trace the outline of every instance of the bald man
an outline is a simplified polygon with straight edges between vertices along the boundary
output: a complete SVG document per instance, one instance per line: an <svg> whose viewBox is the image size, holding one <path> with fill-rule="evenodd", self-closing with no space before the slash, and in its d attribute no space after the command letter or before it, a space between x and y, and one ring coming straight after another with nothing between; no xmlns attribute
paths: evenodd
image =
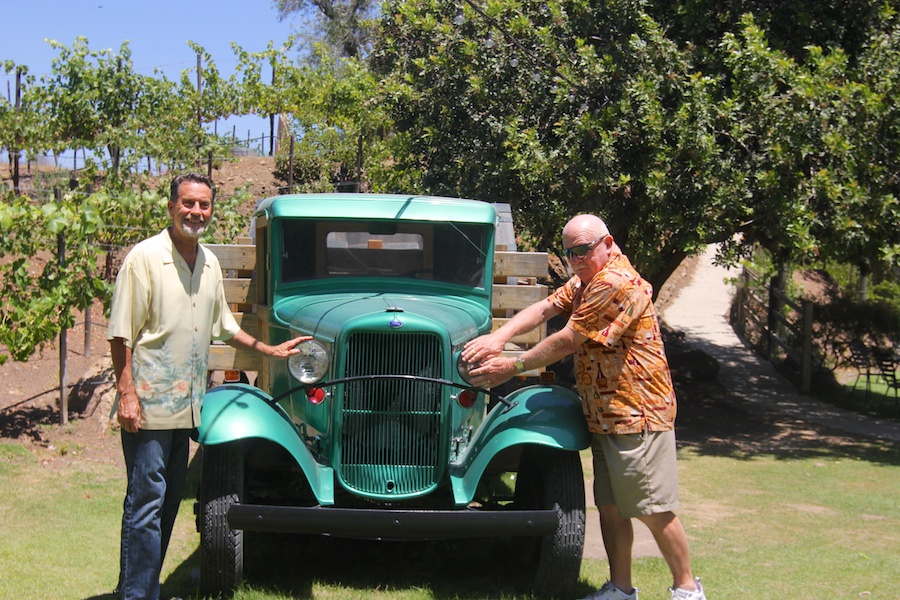
<svg viewBox="0 0 900 600"><path fill-rule="evenodd" d="M576 386L592 438L595 500L599 511L602 534L610 565L610 578L589 600L636 600L639 592L633 585L631 571L633 536L632 518L637 518L649 528L673 575L672 599L706 600L700 581L693 577L685 531L675 512L679 506L674 422L676 413L675 395L652 298L652 288L637 272L615 242L603 220L596 216L584 214L571 218L562 231L563 248L573 277L546 299L525 308L495 332L471 340L465 347L461 358L475 366L470 372L470 383L480 387L497 386L530 369L546 366L574 353ZM515 359L500 356L509 339L529 331L560 313L568 317L567 325Z"/></svg>

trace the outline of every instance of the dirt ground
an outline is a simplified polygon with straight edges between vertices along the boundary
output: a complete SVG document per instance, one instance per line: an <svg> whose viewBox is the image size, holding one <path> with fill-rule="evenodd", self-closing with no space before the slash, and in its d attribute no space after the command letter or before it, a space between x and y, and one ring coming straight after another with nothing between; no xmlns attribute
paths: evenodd
<svg viewBox="0 0 900 600"><path fill-rule="evenodd" d="M250 194L255 200L280 194L279 185L283 184L278 182L272 174L275 168L275 159L270 157L248 157L237 161L223 163L220 169L214 170L212 176L220 197L228 197L239 187L249 185ZM252 209L252 202L245 209Z"/></svg>
<svg viewBox="0 0 900 600"><path fill-rule="evenodd" d="M212 177L220 195L229 196L239 187L249 184L251 193L256 199L277 195L279 183L272 174L275 166L275 159L267 156L243 158L221 163L220 168L213 170ZM36 166L28 167L20 165L20 187L26 195L30 193L35 184L35 176L37 171L54 171L52 166ZM11 172L8 163L0 161L0 187L12 188ZM201 172L206 173L206 166L199 168Z"/></svg>

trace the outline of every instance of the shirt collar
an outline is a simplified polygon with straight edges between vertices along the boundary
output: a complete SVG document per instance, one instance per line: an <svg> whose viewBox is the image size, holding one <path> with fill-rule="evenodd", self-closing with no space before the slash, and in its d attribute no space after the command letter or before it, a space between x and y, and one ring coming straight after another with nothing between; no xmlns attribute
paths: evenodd
<svg viewBox="0 0 900 600"><path fill-rule="evenodd" d="M168 228L166 228L159 234L161 239L162 245L164 250L163 261L164 264L171 264L175 262L175 249Z"/></svg>
<svg viewBox="0 0 900 600"><path fill-rule="evenodd" d="M161 238L162 244L164 250L163 255L163 264L172 264L176 262L176 254L179 261L186 264L183 258L176 252L168 227L159 234ZM200 266L204 268L210 267L205 255L206 249L202 244L198 244L198 252L195 267Z"/></svg>

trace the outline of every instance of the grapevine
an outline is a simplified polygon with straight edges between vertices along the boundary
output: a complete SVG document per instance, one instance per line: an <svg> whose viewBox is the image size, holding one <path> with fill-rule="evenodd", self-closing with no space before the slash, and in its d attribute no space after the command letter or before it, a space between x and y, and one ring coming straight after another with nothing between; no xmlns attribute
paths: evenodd
<svg viewBox="0 0 900 600"><path fill-rule="evenodd" d="M102 267L106 248L116 248L134 239L136 231L129 226L121 226L123 209L134 215L142 215L141 224L158 230L166 223L165 199L154 193L125 191L118 195L69 193L51 201L36 202L27 197L17 197L8 192L0 208L0 297L0 343L6 347L6 353L0 353L0 364L10 356L16 360L27 360L36 350L54 339L61 331L74 325L76 312L86 310L98 297L107 303L111 290ZM61 242L65 245L64 264L57 257Z"/></svg>

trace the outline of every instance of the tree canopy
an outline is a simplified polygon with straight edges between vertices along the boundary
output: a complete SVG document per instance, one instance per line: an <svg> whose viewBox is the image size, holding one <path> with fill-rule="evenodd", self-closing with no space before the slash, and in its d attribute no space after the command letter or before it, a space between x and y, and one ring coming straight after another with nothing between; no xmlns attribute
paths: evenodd
<svg viewBox="0 0 900 600"><path fill-rule="evenodd" d="M760 3L727 3L708 13L703 2L657 3L623 0L600 3L563 2L392 0L383 7L382 27L372 54L372 68L385 80L385 100L394 120L396 164L429 192L507 201L538 246L557 249L562 222L578 212L594 212L608 219L613 233L648 279L658 287L686 255L711 242L725 242L724 259L734 259L752 244L761 243L781 262L829 256L884 266L896 264L898 157L895 141L897 112L893 97L897 69L896 18L891 6L866 3L850 20L838 18L846 8ZM772 43L756 18L743 10L756 8L769 26L791 12L803 14Z"/></svg>
<svg viewBox="0 0 900 600"><path fill-rule="evenodd" d="M312 17L312 27L319 32L321 40L334 49L338 55L351 58L360 58L366 54L371 43L373 32L376 28L377 3L372 0L272 0L281 20L297 15Z"/></svg>

